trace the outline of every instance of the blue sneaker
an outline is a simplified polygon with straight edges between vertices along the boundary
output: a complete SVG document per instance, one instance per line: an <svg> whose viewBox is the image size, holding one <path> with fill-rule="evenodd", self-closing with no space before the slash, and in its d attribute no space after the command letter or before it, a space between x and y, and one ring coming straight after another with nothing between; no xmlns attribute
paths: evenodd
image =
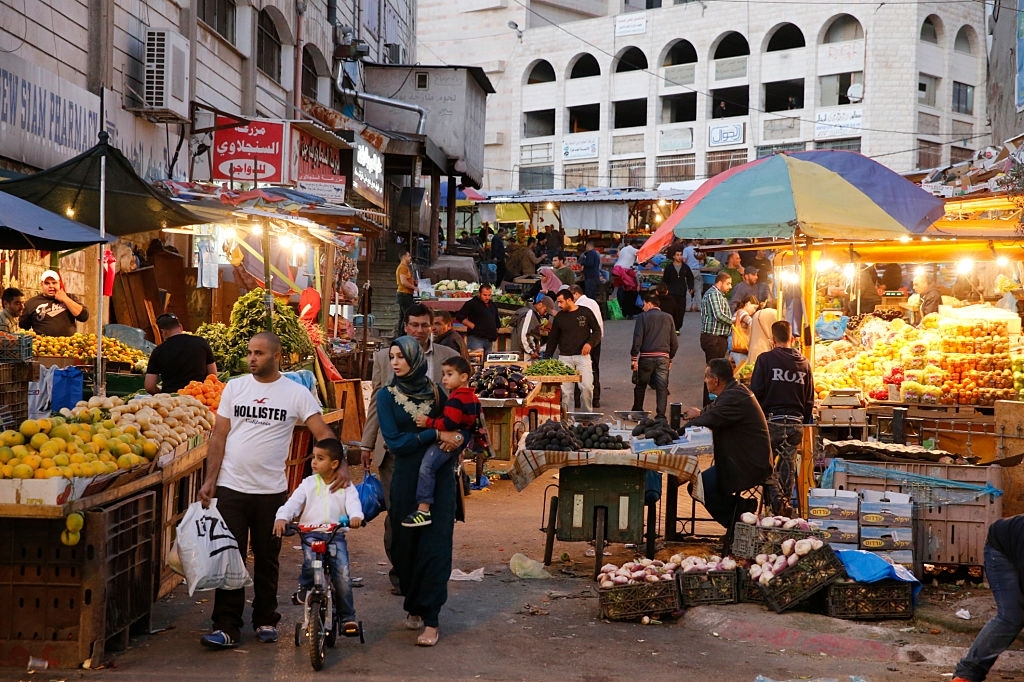
<svg viewBox="0 0 1024 682"><path fill-rule="evenodd" d="M222 630L217 630L202 636L200 642L203 646L214 649L218 649L233 648L238 646L238 642L232 639L231 636Z"/></svg>
<svg viewBox="0 0 1024 682"><path fill-rule="evenodd" d="M256 635L260 642L265 643L273 643L278 641L278 632L275 626L269 625L264 625L256 628Z"/></svg>

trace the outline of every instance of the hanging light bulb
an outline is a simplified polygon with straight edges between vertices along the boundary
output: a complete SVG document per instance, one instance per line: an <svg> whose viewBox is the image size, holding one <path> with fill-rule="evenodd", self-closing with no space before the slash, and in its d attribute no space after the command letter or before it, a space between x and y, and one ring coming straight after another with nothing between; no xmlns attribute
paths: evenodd
<svg viewBox="0 0 1024 682"><path fill-rule="evenodd" d="M222 230L221 234L224 241L234 241L236 237L236 232L234 228L230 227L227 227Z"/></svg>
<svg viewBox="0 0 1024 682"><path fill-rule="evenodd" d="M65 211L66 216L70 219L73 219L75 216L75 210L73 206L68 206Z"/></svg>
<svg viewBox="0 0 1024 682"><path fill-rule="evenodd" d="M816 262L816 270L819 272L825 272L835 268L836 264L835 262L829 259L822 259Z"/></svg>
<svg viewBox="0 0 1024 682"><path fill-rule="evenodd" d="M959 260L956 266L956 272L959 274L964 275L968 274L972 272L974 268L974 260L967 258Z"/></svg>
<svg viewBox="0 0 1024 682"><path fill-rule="evenodd" d="M553 210L554 206L553 202L547 202L545 206L546 210L550 211Z"/></svg>
<svg viewBox="0 0 1024 682"><path fill-rule="evenodd" d="M251 234L258 237L263 235L263 226L259 223L254 223L251 228Z"/></svg>
<svg viewBox="0 0 1024 682"><path fill-rule="evenodd" d="M1003 256L999 256L996 261L997 265L1001 268L1006 267L1009 263L1008 257Z"/></svg>
<svg viewBox="0 0 1024 682"><path fill-rule="evenodd" d="M292 244L292 240L291 236L287 233L281 233L278 237L278 241L281 247L285 249L290 248Z"/></svg>

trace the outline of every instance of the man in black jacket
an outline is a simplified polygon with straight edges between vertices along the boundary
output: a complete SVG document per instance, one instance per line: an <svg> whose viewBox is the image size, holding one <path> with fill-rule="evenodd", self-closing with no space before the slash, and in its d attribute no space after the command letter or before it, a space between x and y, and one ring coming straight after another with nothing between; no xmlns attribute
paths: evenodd
<svg viewBox="0 0 1024 682"><path fill-rule="evenodd" d="M492 301L493 289L491 285L486 283L480 286L477 296L468 299L456 314L456 318L468 328L467 343L469 350L482 350L485 358L490 351L492 345L498 338L499 317L497 307Z"/></svg>
<svg viewBox="0 0 1024 682"><path fill-rule="evenodd" d="M786 321L777 321L772 326L773 349L758 356L751 379L751 389L767 419L778 484L778 488L772 487L767 491L771 509L777 514L792 516L791 498L795 482L795 454L803 440L803 424L813 423L814 387L810 363L792 345L793 338L790 323Z"/></svg>
<svg viewBox="0 0 1024 682"><path fill-rule="evenodd" d="M569 289L564 289L557 294L557 301L560 311L554 318L545 351L542 357L551 357L557 351L559 359L564 363L574 368L580 376L581 400L582 412L592 412L594 383L593 371L590 352L601 340L600 326L592 311L586 307L578 306ZM562 395L561 400L563 408L568 412L572 410L574 382L566 382L561 385Z"/></svg>
<svg viewBox="0 0 1024 682"><path fill-rule="evenodd" d="M665 417L667 405L669 375L672 360L678 350L678 338L672 316L660 310L658 305L659 299L657 293L652 289L643 293L644 304L641 314L636 316L631 351L631 366L635 379L633 411L642 411L646 389L649 383L656 390L656 416Z"/></svg>
<svg viewBox="0 0 1024 682"><path fill-rule="evenodd" d="M702 473L704 505L714 520L727 528L725 552L731 544L732 530L731 526L740 511L752 511L757 506L752 500L744 501L738 493L768 481L772 474L771 447L767 425L762 411L750 390L735 380L731 363L726 358L716 358L709 362L705 372L705 383L708 393L717 396L702 412L696 408L689 408L682 416L688 420L686 427L704 426L712 430L714 450L714 465Z"/></svg>

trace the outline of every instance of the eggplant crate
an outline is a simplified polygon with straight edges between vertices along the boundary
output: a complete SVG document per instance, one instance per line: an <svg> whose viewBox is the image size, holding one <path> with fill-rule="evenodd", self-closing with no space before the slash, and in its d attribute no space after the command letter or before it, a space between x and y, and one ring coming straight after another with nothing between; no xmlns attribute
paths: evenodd
<svg viewBox="0 0 1024 682"><path fill-rule="evenodd" d="M778 613L794 607L836 580L846 578L846 572L842 563L830 546L826 544L804 556L796 563L773 577L771 581L764 585L760 585L768 605Z"/></svg>
<svg viewBox="0 0 1024 682"><path fill-rule="evenodd" d="M600 617L612 620L629 620L638 619L644 616L658 616L672 613L680 608L679 593L675 579L653 583L640 583L633 585L623 585L599 590Z"/></svg>
<svg viewBox="0 0 1024 682"><path fill-rule="evenodd" d="M828 614L832 617L846 619L908 619L913 617L914 611L912 593L912 583L895 580L883 580L874 583L834 582L829 586L828 597Z"/></svg>
<svg viewBox="0 0 1024 682"><path fill-rule="evenodd" d="M782 541L790 538L798 540L810 537L825 538L822 530L803 531L799 530L776 528L765 528L744 523L736 522L734 529L734 535L731 554L735 557L751 559L760 554L780 554Z"/></svg>

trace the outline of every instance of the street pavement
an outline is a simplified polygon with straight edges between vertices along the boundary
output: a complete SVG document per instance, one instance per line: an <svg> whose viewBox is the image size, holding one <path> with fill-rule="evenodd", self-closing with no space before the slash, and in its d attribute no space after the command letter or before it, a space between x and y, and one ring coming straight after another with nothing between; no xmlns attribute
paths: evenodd
<svg viewBox="0 0 1024 682"><path fill-rule="evenodd" d="M238 649L208 652L197 641L208 628L212 594L199 592L190 598L183 585L154 606L150 634L140 633L126 650L100 663L100 670L47 671L29 676L22 670L0 669L0 680L100 680L163 681L231 679L274 680L312 680L327 676L363 680L576 680L594 682L639 678L654 680L700 679L751 682L759 675L774 680L850 679L854 675L868 681L950 680L954 664L994 610L989 592L967 584L925 588L913 621L853 622L799 610L778 614L754 604L699 606L657 625L600 620L597 591L590 576L595 559L587 556L588 543L556 541L550 579L520 580L509 571L509 561L515 552L540 560L543 554L542 513L558 479L550 471L520 492L499 475L508 463L494 462L487 467L494 479L490 487L467 497L468 521L455 527L454 567L467 573L483 567L483 581L450 581L449 599L441 614L441 640L434 649L413 646L416 633L403 629L402 598L390 595L380 518L348 535L353 575L364 579L355 593L356 608L366 630L366 644L344 638L328 653L325 670L314 674L306 650L293 646L291 632L302 611L288 602L302 557L294 542L286 542L282 552L280 585L281 639L277 644L259 644L249 631ZM628 352L633 322L607 322L602 365L603 380L602 413L632 407ZM671 402L699 404L704 362L698 345L699 315L688 312L671 376ZM999 660L990 680L1024 680L1024 652L1019 642ZM620 563L633 558L633 551L617 543L602 560ZM715 550L713 542L705 547L672 544L658 554ZM963 621L953 614L966 607L972 619ZM723 529L710 522L703 531L720 534ZM648 395L646 407L653 408L654 395Z"/></svg>

